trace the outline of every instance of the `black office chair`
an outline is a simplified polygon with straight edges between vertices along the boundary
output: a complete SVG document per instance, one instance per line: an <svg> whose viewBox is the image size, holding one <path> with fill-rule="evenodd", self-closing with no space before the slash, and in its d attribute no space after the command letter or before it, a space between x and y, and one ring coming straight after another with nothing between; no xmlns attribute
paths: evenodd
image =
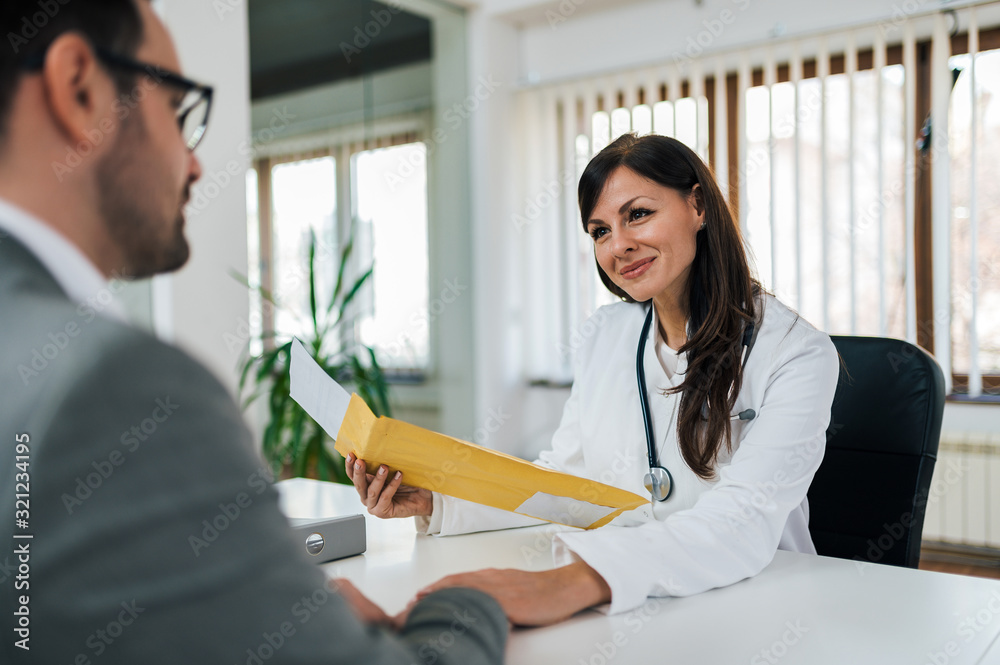
<svg viewBox="0 0 1000 665"><path fill-rule="evenodd" d="M945 397L943 373L935 360L921 348L897 339L848 336L831 336L844 362L832 409L825 456L809 490L810 530L818 554L916 568L919 560L923 522L939 441Z"/></svg>

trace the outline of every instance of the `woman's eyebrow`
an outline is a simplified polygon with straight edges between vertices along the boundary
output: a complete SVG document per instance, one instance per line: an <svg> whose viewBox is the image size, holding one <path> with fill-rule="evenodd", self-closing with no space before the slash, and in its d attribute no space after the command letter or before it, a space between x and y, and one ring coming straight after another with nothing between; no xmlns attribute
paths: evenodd
<svg viewBox="0 0 1000 665"><path fill-rule="evenodd" d="M636 196L622 204L618 211L619 214L625 214L632 204L637 200L641 198L651 198L641 194ZM605 223L601 219L593 218L587 222L587 228L593 223Z"/></svg>
<svg viewBox="0 0 1000 665"><path fill-rule="evenodd" d="M634 197L628 201L623 204L619 209L619 214L624 214L629 208L633 202L640 198L644 198L644 195L639 195Z"/></svg>

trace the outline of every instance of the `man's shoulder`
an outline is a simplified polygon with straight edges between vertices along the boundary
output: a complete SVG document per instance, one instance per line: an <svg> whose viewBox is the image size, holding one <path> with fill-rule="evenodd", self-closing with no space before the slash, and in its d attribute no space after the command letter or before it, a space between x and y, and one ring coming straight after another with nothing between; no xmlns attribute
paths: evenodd
<svg viewBox="0 0 1000 665"><path fill-rule="evenodd" d="M47 407L54 408L74 394L90 393L94 399L135 396L147 392L163 392L166 388L188 394L212 394L229 399L228 393L211 372L181 349L163 342L147 332L72 303L64 297L43 296L18 298L0 326L5 342L0 351L0 384L21 389L13 392L21 397L7 407L17 409L23 414Z"/></svg>

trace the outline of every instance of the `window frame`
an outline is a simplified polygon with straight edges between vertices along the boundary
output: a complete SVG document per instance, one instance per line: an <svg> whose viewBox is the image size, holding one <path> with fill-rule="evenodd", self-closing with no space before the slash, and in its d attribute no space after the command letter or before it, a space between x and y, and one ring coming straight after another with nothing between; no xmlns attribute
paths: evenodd
<svg viewBox="0 0 1000 665"><path fill-rule="evenodd" d="M345 238L349 235L356 205L356 196L353 175L353 160L356 155L365 151L427 141L420 130L410 130L380 136L376 139L354 142L348 141L313 149L280 152L255 157L252 164L257 173L257 184L260 288L273 294L273 264L274 204L272 170L279 165L328 157L335 159L335 185L337 189L335 222L337 238ZM435 363L433 344L430 349L426 368L384 368L385 379L390 383L402 385L422 385L430 381ZM262 307L261 322L264 350L274 349L275 313L274 307ZM353 256L347 276L360 274L361 262L357 256Z"/></svg>
<svg viewBox="0 0 1000 665"><path fill-rule="evenodd" d="M917 332L917 344L933 355L935 326L933 290L933 262L931 245L932 185L932 155L928 152L920 155L916 170L915 235L915 276ZM726 80L729 197L735 216L739 219L740 188L739 183L739 148L740 134L738 110L739 94L738 73L727 73ZM931 40L916 41L916 102L917 132L931 109ZM951 401L994 403L1000 392L1000 374L982 374L984 400L962 397L968 393L969 374L952 372L952 392L947 397ZM714 147L717 134L714 111L716 102L714 92L715 76L705 77L705 88L709 111L709 145ZM1000 49L1000 26L979 31L980 52ZM951 36L951 55L968 54L969 32L963 32ZM871 70L874 64L873 49L858 50L857 72ZM844 74L846 61L843 52L829 56L829 75ZM886 47L886 66L902 64L902 45L894 44ZM803 60L803 80L816 78L816 58ZM789 64L778 63L776 83L790 82ZM751 86L764 86L764 71L762 67L751 69ZM715 149L709 148L710 166L715 169ZM688 94L689 80L682 83L682 94ZM918 137L913 135L909 140L916 141ZM661 88L661 97L666 93Z"/></svg>

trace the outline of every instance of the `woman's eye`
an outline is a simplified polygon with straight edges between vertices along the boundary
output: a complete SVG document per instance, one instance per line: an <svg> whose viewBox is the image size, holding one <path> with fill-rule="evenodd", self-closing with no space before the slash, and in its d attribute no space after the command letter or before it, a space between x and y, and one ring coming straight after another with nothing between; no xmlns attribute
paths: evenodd
<svg viewBox="0 0 1000 665"><path fill-rule="evenodd" d="M604 236L608 229L604 227L598 227L590 230L590 235L594 241L598 240L600 238Z"/></svg>
<svg viewBox="0 0 1000 665"><path fill-rule="evenodd" d="M634 208L629 211L629 219L632 220L641 218L647 216L652 213L648 209L640 208Z"/></svg>

